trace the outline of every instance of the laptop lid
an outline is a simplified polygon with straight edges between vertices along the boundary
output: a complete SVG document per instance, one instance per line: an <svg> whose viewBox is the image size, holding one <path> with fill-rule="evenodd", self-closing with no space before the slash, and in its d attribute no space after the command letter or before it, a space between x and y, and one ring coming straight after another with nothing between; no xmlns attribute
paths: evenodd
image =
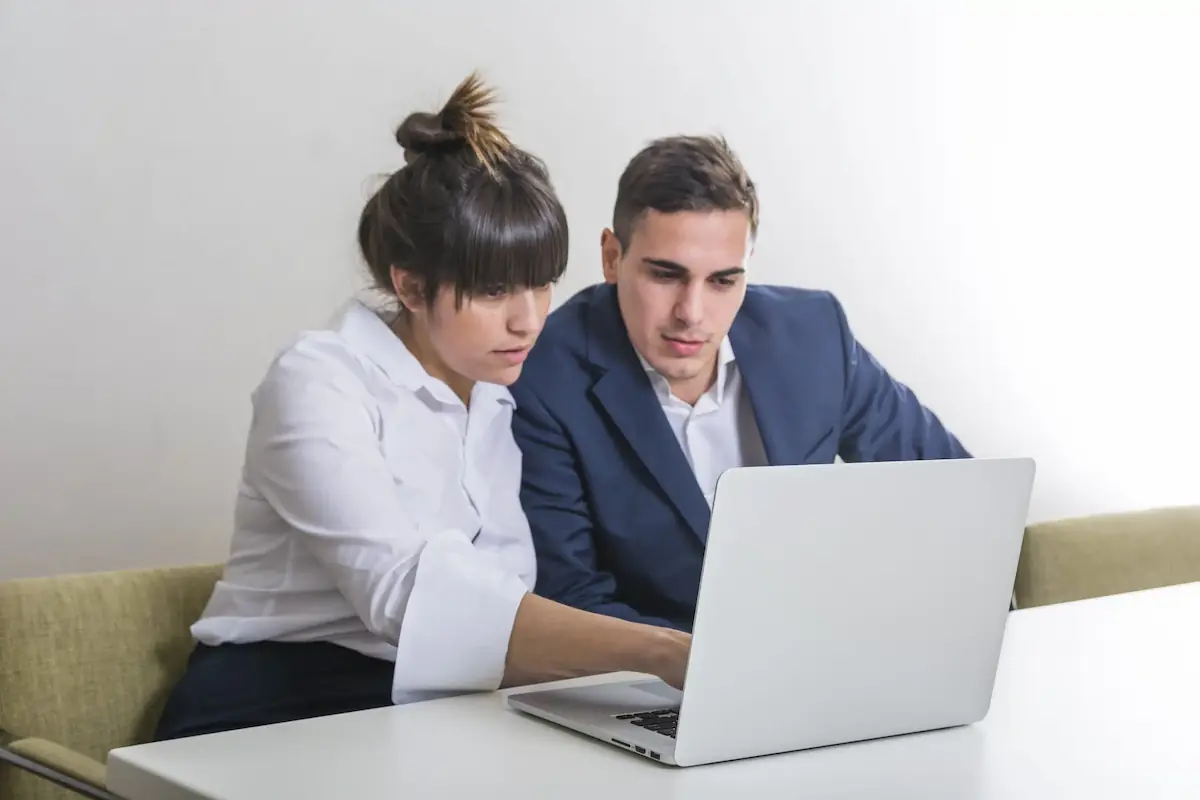
<svg viewBox="0 0 1200 800"><path fill-rule="evenodd" d="M1035 468L1031 459L967 459L953 460L738 468L726 472L717 483L674 758L681 764L706 763L966 724L983 719L988 709L1026 521Z"/></svg>

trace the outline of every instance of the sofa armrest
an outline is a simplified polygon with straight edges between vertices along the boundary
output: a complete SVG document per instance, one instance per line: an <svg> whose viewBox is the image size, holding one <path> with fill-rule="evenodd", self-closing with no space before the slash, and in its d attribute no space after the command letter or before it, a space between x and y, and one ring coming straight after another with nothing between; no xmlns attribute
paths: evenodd
<svg viewBox="0 0 1200 800"><path fill-rule="evenodd" d="M55 742L35 737L18 738L0 729L0 760L85 796L99 800L121 800L106 790L106 766L98 761Z"/></svg>
<svg viewBox="0 0 1200 800"><path fill-rule="evenodd" d="M1192 582L1200 580L1200 505L1108 514L1068 519L1032 525L1027 528L1020 558L1015 589L1016 608L1025 608Z"/></svg>

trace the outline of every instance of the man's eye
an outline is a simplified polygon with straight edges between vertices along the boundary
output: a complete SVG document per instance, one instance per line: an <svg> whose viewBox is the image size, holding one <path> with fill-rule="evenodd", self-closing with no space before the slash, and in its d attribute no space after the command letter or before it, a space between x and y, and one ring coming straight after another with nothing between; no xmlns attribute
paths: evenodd
<svg viewBox="0 0 1200 800"><path fill-rule="evenodd" d="M736 278L730 277L721 277L716 279L716 281L720 286L727 287L733 287L736 283Z"/></svg>
<svg viewBox="0 0 1200 800"><path fill-rule="evenodd" d="M489 298L495 299L503 296L508 292L505 286L497 284L490 286L484 288L484 295Z"/></svg>
<svg viewBox="0 0 1200 800"><path fill-rule="evenodd" d="M659 270L653 272L654 279L658 280L667 281L675 279L676 275L672 272Z"/></svg>

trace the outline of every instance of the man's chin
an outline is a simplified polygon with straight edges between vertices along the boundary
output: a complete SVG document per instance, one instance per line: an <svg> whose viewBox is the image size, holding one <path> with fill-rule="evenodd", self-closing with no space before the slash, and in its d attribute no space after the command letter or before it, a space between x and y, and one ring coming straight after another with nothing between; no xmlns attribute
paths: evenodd
<svg viewBox="0 0 1200 800"><path fill-rule="evenodd" d="M703 354L691 356L680 356L673 354L659 356L652 365L662 375L672 381L684 381L694 379L703 371L706 359Z"/></svg>

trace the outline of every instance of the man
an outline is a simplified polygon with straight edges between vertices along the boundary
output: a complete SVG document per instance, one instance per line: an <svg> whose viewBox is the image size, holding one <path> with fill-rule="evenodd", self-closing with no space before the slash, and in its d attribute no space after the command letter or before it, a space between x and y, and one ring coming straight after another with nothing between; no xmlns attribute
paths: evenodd
<svg viewBox="0 0 1200 800"><path fill-rule="evenodd" d="M723 469L742 466L867 461L970 457L965 449L904 385L893 379L852 336L840 303L827 292L746 284L758 223L758 202L753 182L722 138L674 137L655 141L633 158L620 178L612 228L603 232L601 243L605 283L583 290L551 315L512 393L518 406L512 426L523 455L522 501L531 525L539 564L538 593L566 604L623 618L691 631L715 483Z"/></svg>

